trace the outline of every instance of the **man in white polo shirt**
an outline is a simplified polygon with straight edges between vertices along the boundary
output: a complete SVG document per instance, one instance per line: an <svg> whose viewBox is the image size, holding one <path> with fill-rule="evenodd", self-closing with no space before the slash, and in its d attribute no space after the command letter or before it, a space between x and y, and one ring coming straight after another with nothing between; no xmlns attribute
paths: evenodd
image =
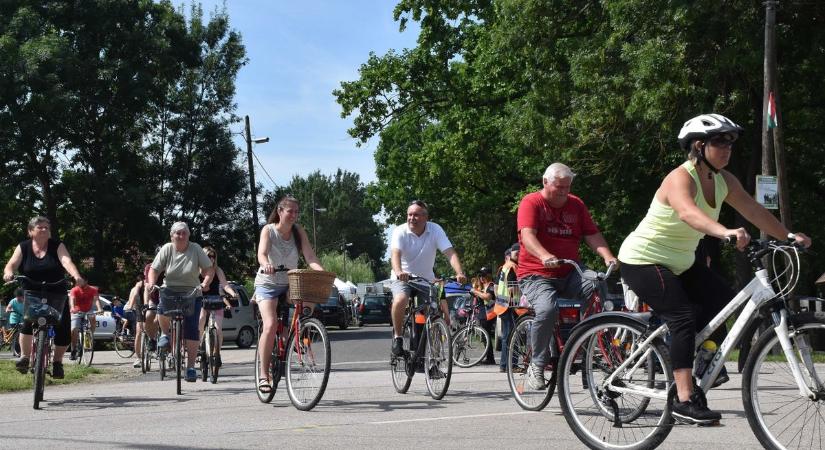
<svg viewBox="0 0 825 450"><path fill-rule="evenodd" d="M392 353L397 356L403 355L402 331L404 316L412 291L408 282L411 276L419 276L432 283L435 278L433 270L437 250L441 251L447 258L455 272L457 281L463 284L466 280L458 255L443 229L435 223L429 221L428 206L423 201L416 200L411 202L407 210L407 223L394 228L391 240L391 261L393 282L391 286L393 297L392 309L393 331Z"/></svg>

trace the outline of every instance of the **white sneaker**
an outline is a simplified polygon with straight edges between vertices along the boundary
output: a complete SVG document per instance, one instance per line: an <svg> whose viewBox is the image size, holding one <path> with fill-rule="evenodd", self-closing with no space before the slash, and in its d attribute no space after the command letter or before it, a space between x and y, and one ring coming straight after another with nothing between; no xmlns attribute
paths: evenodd
<svg viewBox="0 0 825 450"><path fill-rule="evenodd" d="M535 390L542 390L546 388L546 382L544 376L543 369L531 363L528 368L527 373L527 383L529 387Z"/></svg>
<svg viewBox="0 0 825 450"><path fill-rule="evenodd" d="M141 361L142 360L138 359L133 363L133 368L140 368L141 366Z"/></svg>

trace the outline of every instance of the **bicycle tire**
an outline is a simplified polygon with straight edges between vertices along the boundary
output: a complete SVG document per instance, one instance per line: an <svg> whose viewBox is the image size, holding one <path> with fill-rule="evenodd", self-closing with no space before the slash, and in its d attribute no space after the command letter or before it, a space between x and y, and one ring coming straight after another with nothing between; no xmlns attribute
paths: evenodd
<svg viewBox="0 0 825 450"><path fill-rule="evenodd" d="M402 338L404 354L400 356L391 355L390 364L390 369L394 388L398 393L405 394L411 385L412 377L407 370L407 366L410 362L411 348L411 333L410 322L408 319L403 328Z"/></svg>
<svg viewBox="0 0 825 450"><path fill-rule="evenodd" d="M142 331L141 336L140 354L141 372L144 374L150 370L151 362L150 355L148 349L148 334Z"/></svg>
<svg viewBox="0 0 825 450"><path fill-rule="evenodd" d="M557 372L562 375L559 381L559 399L563 416L571 429L581 442L593 449L624 449L629 450L652 449L661 444L671 431L673 422L669 401L633 393L623 393L606 388L602 382L614 373L615 369L627 359L644 339L647 327L632 318L618 315L591 318L586 325L574 330L567 342L561 356ZM617 376L611 386L629 388L636 386L649 390L655 390L663 398L667 398L673 382L669 356L665 344L659 339L652 341L648 351L638 356L639 361L631 361L627 367L632 369ZM609 347L598 346L593 337L600 337ZM632 419L632 426L625 426ZM642 403L639 398L649 400Z"/></svg>
<svg viewBox="0 0 825 450"><path fill-rule="evenodd" d="M34 366L34 376L33 409L40 409L40 403L43 399L44 391L46 368L48 363L47 344L47 330L41 327L38 331L37 335L37 339Z"/></svg>
<svg viewBox="0 0 825 450"><path fill-rule="evenodd" d="M209 332L207 328L202 336L202 338L199 347L198 354L201 372L201 381L206 382L208 378L210 361L211 349L208 344L209 336L208 338Z"/></svg>
<svg viewBox="0 0 825 450"><path fill-rule="evenodd" d="M182 320L175 320L174 326L175 332L175 346L174 353L176 376L176 391L177 395L182 395L182 371L183 353L182 342L183 338L182 329Z"/></svg>
<svg viewBox="0 0 825 450"><path fill-rule="evenodd" d="M426 336L427 340L424 358L424 373L427 389L433 399L440 400L445 396L449 388L451 378L453 362L452 353L452 337L444 319L438 318L431 321L428 334Z"/></svg>
<svg viewBox="0 0 825 450"><path fill-rule="evenodd" d="M298 332L299 339L296 339L294 330L291 332L287 343L286 370L286 386L290 400L297 409L307 411L315 407L324 394L331 368L331 359L330 344L325 327L316 319L303 319Z"/></svg>
<svg viewBox="0 0 825 450"><path fill-rule="evenodd" d="M210 371L210 382L213 384L217 383L220 368L216 364L217 353L216 355L215 351L218 345L218 337L215 329L211 327L209 335L210 347L211 348L210 353L209 359Z"/></svg>
<svg viewBox="0 0 825 450"><path fill-rule="evenodd" d="M275 387L270 388L270 392L262 393L258 387L258 383L261 378L267 378L262 375L260 370L261 356L259 351L261 346L256 345L255 356L255 366L254 389L259 400L263 403L270 403L275 395ZM273 350L270 361L270 373L275 364L277 364L278 359L274 347ZM270 379L274 380L273 374L271 372L270 375Z"/></svg>
<svg viewBox="0 0 825 450"><path fill-rule="evenodd" d="M135 351L134 347L135 347L133 339L130 346L129 338L128 336L124 336L117 332L113 333L113 344L116 354L122 358L129 358L134 355Z"/></svg>
<svg viewBox="0 0 825 450"><path fill-rule="evenodd" d="M532 349L530 343L530 331L535 317L529 316L518 321L512 332L507 344L510 358L507 362L507 369L508 385L515 401L522 409L532 411L542 411L550 401L554 393L556 385L555 370L549 377L545 376L547 383L544 389L540 390L531 389L527 383L528 368L532 358Z"/></svg>
<svg viewBox="0 0 825 450"><path fill-rule="evenodd" d="M798 386L788 366L776 332L773 328L766 329L754 345L743 370L742 391L744 408L750 427L763 447L767 449L781 449L801 446L817 442L821 443L825 432L825 418L820 414L825 403L825 389L816 387L812 380L825 380L825 366L821 362L825 356L821 346L825 335L825 313L809 313L789 317L792 326L791 343L798 360L803 355L810 356L814 364L809 365L800 360L800 368L804 380L817 397L817 401L799 395ZM763 402L769 411L762 413ZM782 401L788 402L780 407Z"/></svg>
<svg viewBox="0 0 825 450"><path fill-rule="evenodd" d="M165 350L158 349L158 356L159 370L160 380L164 380L166 376L167 355Z"/></svg>
<svg viewBox="0 0 825 450"><path fill-rule="evenodd" d="M91 366L94 356L94 339L91 330L87 328L83 331L79 337L80 339L79 347L82 351L77 360L79 363L88 367Z"/></svg>
<svg viewBox="0 0 825 450"><path fill-rule="evenodd" d="M453 363L459 367L466 368L472 367L480 363L487 354L491 345L489 333L483 328L476 324L462 327L453 337L452 352Z"/></svg>

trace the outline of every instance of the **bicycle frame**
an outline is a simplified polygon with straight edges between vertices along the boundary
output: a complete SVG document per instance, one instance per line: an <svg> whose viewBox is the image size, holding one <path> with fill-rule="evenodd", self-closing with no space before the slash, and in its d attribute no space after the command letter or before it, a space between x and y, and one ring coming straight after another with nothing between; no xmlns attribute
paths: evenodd
<svg viewBox="0 0 825 450"><path fill-rule="evenodd" d="M726 338L719 347L699 383L699 387L706 393L711 387L722 368L727 357L736 346L749 323L757 317L760 309L777 295L770 282L767 269L761 268L755 272L754 278L711 320L709 324L696 335L695 347L698 347L706 339L743 305L743 309ZM650 344L654 339L662 337L669 331L667 325L663 324L655 330L601 383L603 388L620 393L639 393L652 398L667 400L667 391L654 390L640 386L621 387L611 384L619 374L636 372L651 351ZM799 361L792 349L789 332L787 310L783 308L773 313L774 327L801 395L812 399L817 397L806 385L799 366ZM638 361L630 371L625 372L630 361ZM805 360L806 367L812 367L813 362ZM817 384L822 387L822 381L817 379ZM638 358L645 351L645 358Z"/></svg>

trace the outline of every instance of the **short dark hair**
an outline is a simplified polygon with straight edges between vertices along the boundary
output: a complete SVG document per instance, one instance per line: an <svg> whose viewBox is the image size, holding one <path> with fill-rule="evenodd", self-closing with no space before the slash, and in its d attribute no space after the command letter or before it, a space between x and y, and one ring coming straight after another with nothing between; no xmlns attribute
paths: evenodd
<svg viewBox="0 0 825 450"><path fill-rule="evenodd" d="M18 288L16 289L15 290L15 294L14 292L15 297L22 297L24 294L24 292L22 288Z"/></svg>

